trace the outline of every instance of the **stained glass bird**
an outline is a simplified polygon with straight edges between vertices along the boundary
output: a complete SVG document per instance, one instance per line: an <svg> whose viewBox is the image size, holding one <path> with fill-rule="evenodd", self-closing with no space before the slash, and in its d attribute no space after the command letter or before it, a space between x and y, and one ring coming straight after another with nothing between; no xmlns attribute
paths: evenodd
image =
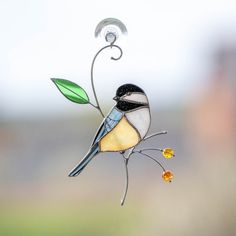
<svg viewBox="0 0 236 236"><path fill-rule="evenodd" d="M116 104L108 115L103 121L94 139L88 152L85 156L80 162L69 174L70 177L78 176L81 172L86 166L95 156L101 152L123 152L137 145L145 136L149 130L151 118L148 99L144 91L139 87L135 85L131 84L124 84L118 88L116 92L116 96L113 98L116 102Z"/></svg>

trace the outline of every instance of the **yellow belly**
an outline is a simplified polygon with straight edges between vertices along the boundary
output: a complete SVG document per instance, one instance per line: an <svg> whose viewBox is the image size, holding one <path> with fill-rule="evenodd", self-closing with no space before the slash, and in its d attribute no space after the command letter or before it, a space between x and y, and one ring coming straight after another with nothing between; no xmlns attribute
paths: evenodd
<svg viewBox="0 0 236 236"><path fill-rule="evenodd" d="M100 147L100 151L123 151L128 149L136 145L140 140L140 138L138 132L130 125L125 117L124 116L114 129L102 138L99 143Z"/></svg>

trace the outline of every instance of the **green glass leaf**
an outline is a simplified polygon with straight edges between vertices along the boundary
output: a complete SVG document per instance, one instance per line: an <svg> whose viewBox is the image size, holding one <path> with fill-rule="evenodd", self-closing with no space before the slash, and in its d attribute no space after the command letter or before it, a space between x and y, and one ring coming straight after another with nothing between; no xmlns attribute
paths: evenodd
<svg viewBox="0 0 236 236"><path fill-rule="evenodd" d="M51 80L53 81L61 93L68 99L73 102L81 104L85 104L89 103L89 98L85 90L81 87L73 82L64 79L52 78Z"/></svg>

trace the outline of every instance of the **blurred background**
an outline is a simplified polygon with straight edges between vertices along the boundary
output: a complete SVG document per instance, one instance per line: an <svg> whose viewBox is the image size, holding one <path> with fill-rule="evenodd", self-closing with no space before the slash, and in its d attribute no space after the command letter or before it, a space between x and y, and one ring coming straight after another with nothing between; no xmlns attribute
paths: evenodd
<svg viewBox="0 0 236 236"><path fill-rule="evenodd" d="M186 1L110 1L34 0L0 0L0 83L0 235L14 236L23 235L115 235L164 235L168 236L183 235L236 235L236 174L235 170L236 111L236 2L224 0ZM119 154L102 154L96 157L78 178L68 178L67 174L76 165L86 152L101 120L99 113L88 106L71 103L62 96L51 81L51 77L64 78L75 82L82 86L93 100L90 82L90 71L91 61L97 50L104 45L103 39L94 39L94 30L99 21L108 17L115 17L124 22L128 30L128 37L122 37L117 43L125 50L121 60L114 62L109 59L116 51L108 50L99 57L95 70L95 82L99 98L104 112L108 112L114 104L112 99L118 86L128 82L138 84L148 94L152 111L152 124L150 133L167 129L169 134L153 138L146 145L160 148L173 147L177 156L167 161L158 153L154 155L166 168L174 173L174 180L169 184L161 179L162 171L155 163L145 157L133 156L129 163L130 184L126 204L121 208L120 201L125 182L125 170L123 161Z"/></svg>

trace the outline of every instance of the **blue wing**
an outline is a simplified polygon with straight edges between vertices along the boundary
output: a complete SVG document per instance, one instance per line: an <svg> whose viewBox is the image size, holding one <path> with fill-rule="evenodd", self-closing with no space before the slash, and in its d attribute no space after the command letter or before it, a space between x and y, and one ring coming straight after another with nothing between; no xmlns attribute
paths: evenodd
<svg viewBox="0 0 236 236"><path fill-rule="evenodd" d="M109 114L104 120L97 132L97 133L93 141L92 146L96 143L99 142L102 137L103 137L113 129L119 122L122 118L124 114L124 113L118 110L114 107Z"/></svg>

